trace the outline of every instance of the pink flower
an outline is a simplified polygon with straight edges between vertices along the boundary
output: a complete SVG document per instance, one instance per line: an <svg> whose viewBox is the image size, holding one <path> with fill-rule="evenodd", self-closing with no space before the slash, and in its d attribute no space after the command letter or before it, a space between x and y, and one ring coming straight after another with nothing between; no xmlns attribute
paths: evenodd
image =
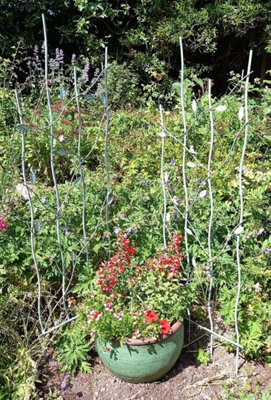
<svg viewBox="0 0 271 400"><path fill-rule="evenodd" d="M4 221L5 217L4 214L0 219L0 231L5 231L7 230L7 226Z"/></svg>
<svg viewBox="0 0 271 400"><path fill-rule="evenodd" d="M140 337L140 330L139 329L135 329L134 334L133 332L132 338L134 338L135 339Z"/></svg>
<svg viewBox="0 0 271 400"><path fill-rule="evenodd" d="M123 312L121 309L119 312L115 312L113 315L119 320L122 320L123 318Z"/></svg>
<svg viewBox="0 0 271 400"><path fill-rule="evenodd" d="M88 320L88 324L90 324L94 321L98 321L101 317L102 313L95 310L92 310L91 312L87 314Z"/></svg>
<svg viewBox="0 0 271 400"><path fill-rule="evenodd" d="M72 307L74 302L75 302L75 298L73 297L71 297L67 299L68 304L68 308L71 308Z"/></svg>
<svg viewBox="0 0 271 400"><path fill-rule="evenodd" d="M47 79L47 84L50 85L51 85L52 81L49 79ZM43 81L46 82L46 78L43 78Z"/></svg>
<svg viewBox="0 0 271 400"><path fill-rule="evenodd" d="M105 306L106 311L108 311L112 312L113 308L113 304L111 300L108 300L110 301L106 301L104 304L104 308Z"/></svg>

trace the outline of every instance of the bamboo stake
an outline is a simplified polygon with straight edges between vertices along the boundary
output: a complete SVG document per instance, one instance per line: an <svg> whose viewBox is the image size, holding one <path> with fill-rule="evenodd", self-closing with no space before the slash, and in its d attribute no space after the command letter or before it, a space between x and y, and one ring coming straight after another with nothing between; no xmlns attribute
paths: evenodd
<svg viewBox="0 0 271 400"><path fill-rule="evenodd" d="M78 164L80 172L80 175L82 183L83 198L82 213L82 224L84 243L87 243L86 225L85 221L86 207L86 190L84 178L84 174L82 165L81 154L81 140L82 122L79 97L77 83L77 73L75 65L74 67L74 84L76 100L77 107L78 113ZM86 247L86 258L87 268L89 268L89 253L88 244Z"/></svg>
<svg viewBox="0 0 271 400"><path fill-rule="evenodd" d="M239 226L241 227L243 223L244 206L243 201L243 193L242 178L244 161L247 143L248 135L248 91L250 72L251 71L252 55L253 53L251 49L249 56L247 71L247 76L245 84L245 132L242 152L239 169L239 189L240 205L240 209ZM236 340L239 345L240 343L240 337L238 323L238 308L241 290L241 275L240 252L240 234L237 235L236 250L237 269L238 279L238 286L236 299L234 316L235 322ZM238 375L239 361L239 347L237 347L236 352L236 360L235 371Z"/></svg>
<svg viewBox="0 0 271 400"><path fill-rule="evenodd" d="M27 182L26 176L25 161L25 128L23 122L23 117L19 100L17 89L15 89L16 101L21 127L22 139L21 144L22 170L24 183L27 193L30 211L31 218L30 233L30 238L32 255L36 271L37 276L38 288L38 318L42 333L44 332L44 327L42 322L41 313L41 278L37 260L36 256L34 240L34 210L31 197L29 188Z"/></svg>
<svg viewBox="0 0 271 400"><path fill-rule="evenodd" d="M213 263L212 254L211 237L212 233L213 213L213 198L211 180L211 162L213 149L214 135L214 125L212 109L211 92L211 81L209 78L208 83L208 93L210 116L211 137L210 144L208 162L208 181L210 204L210 216L208 230L208 244L209 266L209 274L210 280L209 284L208 301L207 305L211 331L213 331L213 322L211 310L211 300L213 284ZM210 342L210 355L212 358L213 350L213 336L211 333Z"/></svg>
<svg viewBox="0 0 271 400"><path fill-rule="evenodd" d="M109 253L110 255L111 247L111 242L109 224L109 204L110 198L109 200L110 192L110 182L108 166L108 147L109 125L109 117L108 94L108 49L109 48L105 47L105 58L104 75L104 79L105 101L105 105L104 103L105 109L106 123L105 142L104 155L106 174L106 185L107 189L106 200L106 224L107 234L109 246Z"/></svg>
<svg viewBox="0 0 271 400"><path fill-rule="evenodd" d="M185 171L186 163L186 152L187 132L186 119L185 115L184 96L184 59L183 50L182 37L179 38L180 43L181 65L181 103L183 122L184 135L183 138L183 158L182 163L183 181L185 196L185 220L184 233L186 253L187 267L187 273L188 279L190 274L190 261L188 243L187 229L188 219L188 192L186 180L186 169Z"/></svg>
<svg viewBox="0 0 271 400"><path fill-rule="evenodd" d="M162 130L161 135L162 142L161 155L161 179L163 195L163 214L162 218L163 224L163 240L164 248L166 248L166 218L167 202L165 185L164 168L164 160L165 140L164 124L163 115L163 110L161 105L159 106L160 112L160 117Z"/></svg>
<svg viewBox="0 0 271 400"><path fill-rule="evenodd" d="M183 46L182 39L183 38L179 37L180 46L181 66L181 103L183 122L183 128L184 132L183 141L183 150L182 167L182 171L183 183L185 195L185 209L184 232L185 245L186 253L187 267L186 274L189 281L190 275L190 261L188 241L187 231L188 219L188 210L189 206L188 201L188 190L186 180L186 158L187 136L187 129L185 113L184 96L184 61ZM191 327L189 321L188 328L188 341L190 341ZM188 315L190 319L190 312L188 308L187 310Z"/></svg>
<svg viewBox="0 0 271 400"><path fill-rule="evenodd" d="M57 210L56 215L56 219L57 239L61 258L62 268L62 295L63 305L67 319L69 318L69 314L68 309L66 303L66 292L65 288L66 280L66 267L62 245L60 231L60 211L61 213L60 205L60 201L57 181L56 178L54 164L54 125L52 109L51 104L49 87L48 80L48 43L47 38L46 23L44 14L42 14L43 31L44 35L44 39L45 47L44 45L45 55L45 83L47 102L48 110L49 114L50 128L50 162L52 175L55 189Z"/></svg>
<svg viewBox="0 0 271 400"><path fill-rule="evenodd" d="M238 348L243 348L243 346L226 337L223 336L214 331L210 330L210 329L203 326L190 319L188 319L189 322L197 326L201 329L202 329L207 332L227 342L232 344Z"/></svg>

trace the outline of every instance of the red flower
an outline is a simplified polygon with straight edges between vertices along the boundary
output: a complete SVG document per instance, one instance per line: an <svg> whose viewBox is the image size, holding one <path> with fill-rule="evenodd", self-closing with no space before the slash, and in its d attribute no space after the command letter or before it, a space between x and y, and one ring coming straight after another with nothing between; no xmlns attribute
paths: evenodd
<svg viewBox="0 0 271 400"><path fill-rule="evenodd" d="M0 219L0 229L1 231L5 231L7 230L7 226L4 221L5 218L4 214Z"/></svg>
<svg viewBox="0 0 271 400"><path fill-rule="evenodd" d="M170 332L171 328L170 324L167 319L164 319L160 321L160 327L161 333L166 334L168 334Z"/></svg>
<svg viewBox="0 0 271 400"><path fill-rule="evenodd" d="M158 319L158 317L155 312L150 310L150 311L145 312L145 318L146 322L150 323L152 322L156 322Z"/></svg>

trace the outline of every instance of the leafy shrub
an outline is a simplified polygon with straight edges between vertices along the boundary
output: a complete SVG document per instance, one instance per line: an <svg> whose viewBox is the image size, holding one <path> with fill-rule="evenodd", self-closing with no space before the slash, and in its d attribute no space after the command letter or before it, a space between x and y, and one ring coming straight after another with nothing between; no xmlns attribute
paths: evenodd
<svg viewBox="0 0 271 400"><path fill-rule="evenodd" d="M35 388L36 383L39 378L38 364L49 344L48 337L38 338L37 335L38 330L36 318L36 300L33 294L35 290L31 284L26 285L17 283L17 287L11 286L8 294L4 295L0 294L0 316L1 320L0 331L0 350L1 354L0 365L0 398L4 400L12 399L17 400L25 399L28 400L34 398Z"/></svg>
<svg viewBox="0 0 271 400"><path fill-rule="evenodd" d="M108 82L109 98L110 104L113 108L117 109L126 108L130 108L138 104L140 99L139 80L137 76L126 62L119 64L115 61L109 64L108 75Z"/></svg>
<svg viewBox="0 0 271 400"><path fill-rule="evenodd" d="M54 344L56 348L56 355L58 359L62 365L61 370L70 372L71 374L75 374L78 370L84 372L91 372L91 369L89 361L90 355L89 353L92 347L93 341L90 337L86 338L84 330L80 329L80 324L75 323L69 328L65 328L57 337Z"/></svg>

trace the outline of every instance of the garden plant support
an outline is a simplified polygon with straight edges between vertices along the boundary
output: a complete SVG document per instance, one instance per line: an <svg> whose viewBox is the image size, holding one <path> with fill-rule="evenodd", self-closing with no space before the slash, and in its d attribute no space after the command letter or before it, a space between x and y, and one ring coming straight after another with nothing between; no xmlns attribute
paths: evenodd
<svg viewBox="0 0 271 400"><path fill-rule="evenodd" d="M192 125L187 127L184 81L184 62L183 41L180 37L181 71L180 94L183 131L182 138L170 133L165 126L162 105L159 106L161 131L161 163L160 172L163 196L162 237L164 248L167 244L167 235L170 235L170 219L167 212L169 200L184 220L184 233L186 268L188 283L196 265L195 259L191 258L189 247L189 237L197 243L208 259L208 267L206 275L209 283L207 298L207 306L209 321L209 328L195 322L188 313L189 331L189 342L191 325L193 323L210 334L210 353L212 357L215 336L236 346L236 361L235 370L237 375L239 366L240 337L238 325L238 310L242 277L241 272L240 241L244 220L244 206L242 178L248 135L249 118L248 113L248 99L249 81L251 73L252 51L250 51L246 76L242 76L240 84L245 80L244 101L244 111L245 121L242 125L243 114L239 112L240 127L233 140L229 153L226 158L216 170L212 170L212 160L215 153L214 144L214 107L219 108L212 102L212 81L208 79L208 109L197 113L196 102L193 103L195 115ZM61 217L62 207L68 199L69 190L61 204L59 193L54 161L54 145L55 141L54 128L55 122L51 105L48 70L48 46L45 17L42 15L44 38L45 64L45 87L49 117L49 125L41 129L50 129L50 163L55 192L56 206L56 226L58 247L61 261L62 281L61 287L62 297L53 308L48 317L46 324L43 323L41 305L42 295L41 286L42 278L35 252L35 215L31 196L35 195L34 191L27 182L25 163L25 132L28 127L24 123L17 89L15 92L20 124L18 128L22 135L22 169L24 185L26 187L30 211L30 236L32 255L37 276L38 294L38 318L41 330L41 335L45 335L74 320L77 316L70 318L66 298L71 286L77 263L82 253L86 253L86 264L89 269L90 257L88 245L103 222L98 221L93 233L88 237L86 225L86 183L84 177L84 163L93 150L105 123L104 154L104 159L106 182L106 197L100 213L100 220L102 220L102 214L105 210L105 223L110 255L111 245L109 219L109 207L113 200L110 184L110 176L108 155L109 137L109 113L108 84L108 50L105 46L105 58L104 67L99 75L84 92L79 92L76 67L73 68L74 86L75 95L64 105L60 115L68 104L75 100L77 108L78 120L78 132L77 161L79 173L79 179L74 185L81 183L83 204L81 212L83 239L83 245L78 254L72 257L72 271L68 280L67 269L63 248L61 229ZM244 138L239 167L239 193L240 207L239 220L221 245L221 249L217 254L213 253L212 239L214 212L214 200L212 182L213 177L229 159L242 130L244 130ZM236 237L236 261L238 282L234 313L236 340L231 339L215 331L212 314L213 272L215 261L225 249L231 239ZM188 155L192 157L197 167L201 167L207 174L208 191L210 212L207 229L207 251L199 235L189 218L193 211L193 205L196 199L190 199L189 184L187 180ZM81 154L82 119L80 108L80 97L85 96L103 75L104 81L104 90L101 96L104 107L104 111L96 138L92 147L84 158ZM182 151L182 181L184 192L184 208L182 209L168 188L168 173L165 169L165 138L170 138L180 144ZM210 130L210 139L207 166L200 162L195 151L187 146L189 131L195 122L203 112L209 112ZM61 302L66 320L50 327L53 312ZM197 198L200 189L203 185L204 181L198 183ZM69 185L72 191L74 174Z"/></svg>

